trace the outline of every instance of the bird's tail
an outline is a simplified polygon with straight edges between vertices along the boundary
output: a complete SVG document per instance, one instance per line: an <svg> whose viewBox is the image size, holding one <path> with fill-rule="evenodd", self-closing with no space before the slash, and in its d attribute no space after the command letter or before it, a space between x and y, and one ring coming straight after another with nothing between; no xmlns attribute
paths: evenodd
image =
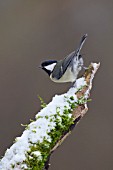
<svg viewBox="0 0 113 170"><path fill-rule="evenodd" d="M79 46L75 52L76 56L78 56L83 45L88 35L86 34L85 33L81 39Z"/></svg>

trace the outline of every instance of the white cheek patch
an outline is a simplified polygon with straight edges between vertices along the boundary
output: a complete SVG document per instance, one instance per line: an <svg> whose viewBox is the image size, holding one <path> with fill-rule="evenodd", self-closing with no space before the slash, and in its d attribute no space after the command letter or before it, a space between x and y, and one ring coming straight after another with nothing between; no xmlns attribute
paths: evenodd
<svg viewBox="0 0 113 170"><path fill-rule="evenodd" d="M54 68L56 64L57 63L52 63L54 64L51 64L47 66L45 66L46 69L52 71Z"/></svg>

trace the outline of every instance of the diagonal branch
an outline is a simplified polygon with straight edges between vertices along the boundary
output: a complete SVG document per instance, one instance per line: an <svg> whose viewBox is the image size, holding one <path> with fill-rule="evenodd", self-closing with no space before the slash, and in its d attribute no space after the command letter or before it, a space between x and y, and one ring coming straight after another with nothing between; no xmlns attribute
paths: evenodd
<svg viewBox="0 0 113 170"><path fill-rule="evenodd" d="M85 72L84 75L75 82L74 87L71 87L67 93L60 95L55 95L55 96L51 102L36 115L36 120L30 123L26 128L21 137L16 138L15 143L8 149L7 150L3 158L1 159L0 164L0 170L23 170L21 169L28 170L41 170L44 168L47 170L49 169L49 163L50 155L54 152L57 147L59 147L66 138L71 132L76 125L81 119L84 116L88 109L87 107L87 103L89 99L90 91L92 87L92 81L96 72L101 64L91 63L89 67ZM42 103L43 106L45 106L45 103Z"/></svg>

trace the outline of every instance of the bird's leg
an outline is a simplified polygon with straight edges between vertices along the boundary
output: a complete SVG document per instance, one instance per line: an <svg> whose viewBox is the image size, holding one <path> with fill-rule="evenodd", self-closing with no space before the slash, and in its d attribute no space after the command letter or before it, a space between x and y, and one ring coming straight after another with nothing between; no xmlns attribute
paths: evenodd
<svg viewBox="0 0 113 170"><path fill-rule="evenodd" d="M90 68L83 66L85 65L81 65L81 67L85 70L89 69Z"/></svg>
<svg viewBox="0 0 113 170"><path fill-rule="evenodd" d="M87 70L88 68L89 67L84 67L83 65L83 69Z"/></svg>
<svg viewBox="0 0 113 170"><path fill-rule="evenodd" d="M76 80L75 79L75 81L71 83L71 88L75 88L76 86L76 82L75 84Z"/></svg>

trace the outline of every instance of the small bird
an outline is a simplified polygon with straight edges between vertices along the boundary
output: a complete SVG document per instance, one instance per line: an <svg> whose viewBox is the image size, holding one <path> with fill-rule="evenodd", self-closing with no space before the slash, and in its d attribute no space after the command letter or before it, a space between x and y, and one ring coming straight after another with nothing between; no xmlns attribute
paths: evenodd
<svg viewBox="0 0 113 170"><path fill-rule="evenodd" d="M52 81L55 82L59 83L72 82L72 83L76 81L78 74L83 67L83 59L81 54L80 56L80 51L87 37L87 34L85 34L81 39L79 46L76 51L74 51L68 55L62 60L59 61L55 60L50 60L42 62L40 67L47 73L48 73L49 76Z"/></svg>

